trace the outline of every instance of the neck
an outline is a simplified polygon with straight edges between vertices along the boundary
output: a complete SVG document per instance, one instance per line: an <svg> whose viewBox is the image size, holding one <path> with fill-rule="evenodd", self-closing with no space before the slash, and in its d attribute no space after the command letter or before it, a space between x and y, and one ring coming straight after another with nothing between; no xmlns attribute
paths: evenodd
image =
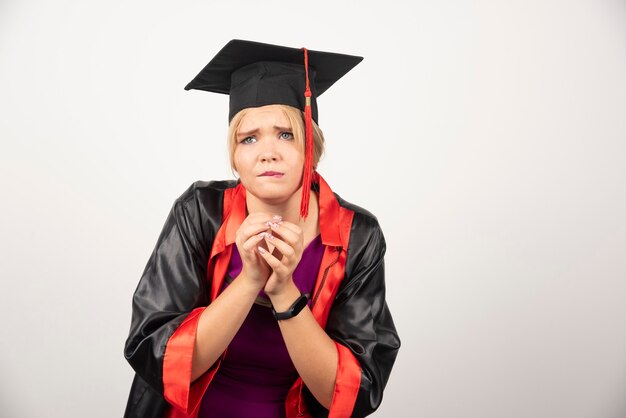
<svg viewBox="0 0 626 418"><path fill-rule="evenodd" d="M318 198L314 191L310 190L309 212L306 220L300 219L300 205L301 187L286 201L278 202L270 202L262 200L250 193L246 193L246 201L247 213L256 212L265 212L274 215L278 215L282 216L283 220L299 225L307 224L312 221L317 223L318 217Z"/></svg>

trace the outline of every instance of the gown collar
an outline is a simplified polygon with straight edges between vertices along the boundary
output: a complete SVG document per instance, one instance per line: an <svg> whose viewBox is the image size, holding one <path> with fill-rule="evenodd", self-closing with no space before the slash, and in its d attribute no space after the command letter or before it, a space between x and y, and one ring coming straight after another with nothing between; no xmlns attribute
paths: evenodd
<svg viewBox="0 0 626 418"><path fill-rule="evenodd" d="M339 218L339 210L340 206L334 193L330 187L320 174L315 171L313 177L312 190L316 191L320 194L318 199L319 207L319 222L321 238L324 245L333 246L342 246L341 232ZM231 200L230 205L225 202L224 208L230 207L230 211L224 215L224 222L218 233L217 242L225 243L226 246L234 243L236 238L236 233L246 216L246 190L242 183L238 182L237 186L230 193ZM220 233L224 236L219 237Z"/></svg>

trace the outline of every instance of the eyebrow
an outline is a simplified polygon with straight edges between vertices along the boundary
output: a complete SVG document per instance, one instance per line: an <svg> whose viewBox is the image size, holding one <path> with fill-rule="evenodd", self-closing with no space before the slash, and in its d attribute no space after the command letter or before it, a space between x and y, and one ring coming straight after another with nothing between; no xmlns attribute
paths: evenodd
<svg viewBox="0 0 626 418"><path fill-rule="evenodd" d="M238 137L246 136L246 137L251 135L259 131L259 129L254 129L249 131L243 132L239 132L235 135ZM276 131L282 131L291 132L292 130L291 128L278 126L274 126L273 129Z"/></svg>

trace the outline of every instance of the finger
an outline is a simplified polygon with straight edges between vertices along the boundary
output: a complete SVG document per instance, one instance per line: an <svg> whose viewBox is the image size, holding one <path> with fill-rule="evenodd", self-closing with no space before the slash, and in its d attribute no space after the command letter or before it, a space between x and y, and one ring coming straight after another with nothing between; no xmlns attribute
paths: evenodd
<svg viewBox="0 0 626 418"><path fill-rule="evenodd" d="M263 217L258 221L253 222L249 222L246 224L242 224L237 232L237 241L239 242L244 241L248 239L253 236L263 232L269 232L270 228L269 226L273 221L266 221L267 217Z"/></svg>
<svg viewBox="0 0 626 418"><path fill-rule="evenodd" d="M275 248L274 244L274 240L276 237L270 232L264 232L265 240L261 242L267 244L262 248L266 249L271 252L272 255L278 259L278 260L282 260L283 256L281 252L277 249ZM269 249L270 245L272 247L271 251Z"/></svg>
<svg viewBox="0 0 626 418"><path fill-rule="evenodd" d="M257 230L254 232L249 233L252 234L259 232L259 228L269 229L272 224L277 223L279 224L282 223L282 217L279 215L273 215L269 213L263 212L257 212L253 214L249 214L242 225L242 230Z"/></svg>
<svg viewBox="0 0 626 418"><path fill-rule="evenodd" d="M275 249L279 251L281 255L281 257L274 256L282 262L282 255L290 259L296 255L295 249L290 245L278 237L274 235L269 241L274 245Z"/></svg>
<svg viewBox="0 0 626 418"><path fill-rule="evenodd" d="M276 237L270 233L265 233L265 238L264 243L268 244L262 248L269 250L269 246L271 245L272 247L271 254L277 259L282 261L283 257L283 254L276 248L274 244L274 239L275 241Z"/></svg>
<svg viewBox="0 0 626 418"><path fill-rule="evenodd" d="M243 240L246 240L260 233L269 231L269 228L263 223L256 223L243 226L238 232Z"/></svg>
<svg viewBox="0 0 626 418"><path fill-rule="evenodd" d="M259 246L258 248L257 246L257 251L265 260L272 269L276 272L281 272L285 268L281 261L279 260L265 249Z"/></svg>
<svg viewBox="0 0 626 418"><path fill-rule="evenodd" d="M297 234L301 234L304 230L298 225L288 221L280 221L279 224L281 228L285 228Z"/></svg>
<svg viewBox="0 0 626 418"><path fill-rule="evenodd" d="M267 249L267 245L264 240L266 232L261 232L247 239L243 244L242 249L243 251L250 252L254 250L254 248L260 245L265 247L265 249Z"/></svg>
<svg viewBox="0 0 626 418"><path fill-rule="evenodd" d="M296 246L302 237L300 227L298 230L294 230L293 226L288 225L287 226L288 222L284 222L280 224L271 224L271 231L273 235L281 237L283 240L292 246Z"/></svg>

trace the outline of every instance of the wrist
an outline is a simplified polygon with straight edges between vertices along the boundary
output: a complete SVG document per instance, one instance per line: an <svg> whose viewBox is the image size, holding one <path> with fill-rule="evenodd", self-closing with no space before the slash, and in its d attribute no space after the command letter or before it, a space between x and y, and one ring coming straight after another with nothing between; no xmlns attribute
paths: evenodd
<svg viewBox="0 0 626 418"><path fill-rule="evenodd" d="M297 316L308 304L308 297L302 293L292 304L287 310L282 312L278 312L272 307L272 312L276 320L281 321L290 319Z"/></svg>
<svg viewBox="0 0 626 418"><path fill-rule="evenodd" d="M242 288L245 293L255 297L256 297L263 288L263 284L260 284L255 281L251 279L242 271L237 277L234 282L239 284Z"/></svg>
<svg viewBox="0 0 626 418"><path fill-rule="evenodd" d="M278 312L283 312L289 309L296 299L301 295L300 291L291 279L280 291L276 293L268 294L269 297L275 311Z"/></svg>

